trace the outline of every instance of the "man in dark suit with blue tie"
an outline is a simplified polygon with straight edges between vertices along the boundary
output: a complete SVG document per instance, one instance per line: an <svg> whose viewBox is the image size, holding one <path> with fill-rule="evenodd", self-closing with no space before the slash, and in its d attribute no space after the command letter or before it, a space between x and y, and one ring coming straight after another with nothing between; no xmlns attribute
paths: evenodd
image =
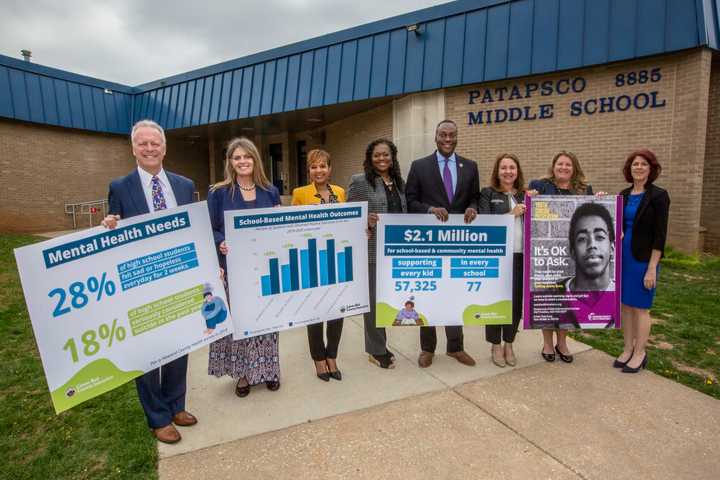
<svg viewBox="0 0 720 480"><path fill-rule="evenodd" d="M135 124L131 132L132 151L138 167L126 176L113 180L109 188L109 214L102 222L108 228L115 228L118 220L191 203L193 202L194 186L192 180L163 170L163 161L166 151L166 139L162 127L156 123L148 120L144 120ZM191 426L197 423L197 419L185 410L186 378L188 357L185 355L169 363L146 373L136 379L137 391L149 425L158 440L165 443L176 443L182 439L174 425Z"/></svg>
<svg viewBox="0 0 720 480"><path fill-rule="evenodd" d="M479 177L477 164L456 154L455 149L457 145L457 125L451 120L444 120L436 126L436 152L426 157L414 161L411 166L406 185L406 195L409 213L431 213L442 222L448 221L448 214L464 214L465 223L473 222L477 215L479 188ZM475 366L475 360L464 351L462 326L446 326L447 354L466 366ZM421 368L429 367L432 363L437 340L435 327L420 327L421 352L417 361Z"/></svg>

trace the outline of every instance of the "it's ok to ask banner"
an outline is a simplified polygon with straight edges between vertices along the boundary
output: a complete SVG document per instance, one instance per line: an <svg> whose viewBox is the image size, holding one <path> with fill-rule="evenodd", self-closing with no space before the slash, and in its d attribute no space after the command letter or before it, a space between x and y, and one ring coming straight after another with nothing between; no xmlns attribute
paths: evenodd
<svg viewBox="0 0 720 480"><path fill-rule="evenodd" d="M17 249L15 253L25 297L55 410L59 413L115 388L148 371L154 369L232 332L206 205L202 202L120 221L116 229L95 228Z"/></svg>

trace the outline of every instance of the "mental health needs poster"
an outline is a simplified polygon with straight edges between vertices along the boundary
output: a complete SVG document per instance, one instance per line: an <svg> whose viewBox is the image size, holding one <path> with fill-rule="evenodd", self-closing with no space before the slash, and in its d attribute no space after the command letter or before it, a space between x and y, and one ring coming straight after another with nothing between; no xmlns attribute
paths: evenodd
<svg viewBox="0 0 720 480"><path fill-rule="evenodd" d="M121 220L115 229L97 227L17 249L15 255L30 316L55 410L59 413L119 386L148 371L154 369L232 332L224 289L221 279L206 203L202 202Z"/></svg>

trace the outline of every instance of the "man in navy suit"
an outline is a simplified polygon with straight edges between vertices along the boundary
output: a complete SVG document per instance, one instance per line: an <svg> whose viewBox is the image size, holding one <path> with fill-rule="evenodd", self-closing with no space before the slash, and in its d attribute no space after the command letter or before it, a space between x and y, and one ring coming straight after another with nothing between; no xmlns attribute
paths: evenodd
<svg viewBox="0 0 720 480"><path fill-rule="evenodd" d="M109 214L103 221L103 225L108 228L115 228L118 220L155 211L192 203L194 190L194 182L184 177L163 170L163 162L166 152L166 141L163 129L157 123L147 120L142 120L134 125L131 135L132 151L138 167L126 176L113 180L109 188ZM197 423L197 419L185 410L187 354L136 379L137 391L149 425L158 440L165 443L176 443L182 439L174 425L191 426Z"/></svg>
<svg viewBox="0 0 720 480"><path fill-rule="evenodd" d="M457 145L457 125L451 120L444 120L436 126L436 142L437 150L431 155L414 161L411 166L406 185L406 195L409 213L430 213L442 222L447 221L449 213L464 214L465 223L473 222L477 215L479 188L479 177L477 164L456 154L455 149ZM466 366L475 366L475 360L464 351L462 326L446 326L447 354ZM421 368L429 367L432 363L437 340L435 327L420 327L421 352L417 361Z"/></svg>

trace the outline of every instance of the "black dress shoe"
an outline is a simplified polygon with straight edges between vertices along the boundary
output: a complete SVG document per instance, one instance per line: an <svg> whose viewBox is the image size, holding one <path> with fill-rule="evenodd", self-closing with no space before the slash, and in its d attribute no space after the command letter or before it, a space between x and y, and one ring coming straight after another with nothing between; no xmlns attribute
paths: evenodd
<svg viewBox="0 0 720 480"><path fill-rule="evenodd" d="M334 371L327 372L329 373L330 378L340 381L342 380L342 375L340 371L338 370Z"/></svg>
<svg viewBox="0 0 720 480"><path fill-rule="evenodd" d="M280 382L278 381L267 381L266 384L267 389L271 391L277 391L280 387Z"/></svg>
<svg viewBox="0 0 720 480"><path fill-rule="evenodd" d="M647 353L646 353L641 363L638 367L634 368L630 367L627 365L623 366L621 372L624 373L638 373L641 369L645 369L647 364Z"/></svg>
<svg viewBox="0 0 720 480"><path fill-rule="evenodd" d="M320 379L326 382L329 382L331 375L329 372L325 372L321 373L317 373L316 376Z"/></svg>
<svg viewBox="0 0 720 480"><path fill-rule="evenodd" d="M555 350L559 356L562 361L566 363L572 363L574 359L573 355L570 354L568 355L563 354L559 349L557 345L556 344L555 349Z"/></svg>
<svg viewBox="0 0 720 480"><path fill-rule="evenodd" d="M548 362L554 362L555 360L555 353L548 353L550 354L541 351L541 356Z"/></svg>

